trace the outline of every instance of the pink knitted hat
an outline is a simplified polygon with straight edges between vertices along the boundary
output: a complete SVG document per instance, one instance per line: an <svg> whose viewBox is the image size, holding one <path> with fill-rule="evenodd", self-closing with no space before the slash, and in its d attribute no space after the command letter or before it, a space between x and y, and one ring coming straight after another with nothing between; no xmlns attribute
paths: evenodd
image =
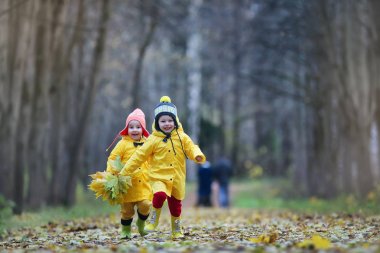
<svg viewBox="0 0 380 253"><path fill-rule="evenodd" d="M133 120L139 121L141 125L143 130L143 134L146 138L147 137L149 136L149 132L146 130L146 126L145 115L141 109L138 108L133 111L133 112L129 114L126 120L126 124L125 128L121 131L120 131L119 135L123 136L124 135L128 135L128 127L129 123Z"/></svg>
<svg viewBox="0 0 380 253"><path fill-rule="evenodd" d="M125 128L118 133L113 141L106 150L107 152L109 149L114 143L120 134L120 136L123 136L128 135L128 127L129 123L133 120L137 120L141 125L143 131L142 132L143 136L147 137L150 135L148 131L146 130L146 126L145 115L141 109L138 108L133 111L133 112L129 114L126 120L126 124Z"/></svg>

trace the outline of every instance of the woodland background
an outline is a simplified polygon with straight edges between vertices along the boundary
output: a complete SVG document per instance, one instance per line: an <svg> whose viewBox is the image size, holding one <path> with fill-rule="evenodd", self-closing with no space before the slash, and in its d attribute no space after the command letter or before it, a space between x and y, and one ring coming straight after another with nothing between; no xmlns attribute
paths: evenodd
<svg viewBox="0 0 380 253"><path fill-rule="evenodd" d="M0 194L6 199L13 200L15 213L44 206L74 205L77 187L86 187L92 172L104 170L107 157L105 150L118 132L124 127L126 117L133 108L140 107L146 114L148 127L152 125L153 109L162 95L169 95L177 106L185 131L198 143L212 162L222 153L233 159L235 176L243 179L260 167L267 178L286 178L294 183L294 196L314 196L328 199L345 193L361 198L368 198L379 192L380 174L379 148L380 102L380 1L372 0L181 0L75 0L1 0L0 5ZM195 179L195 166L189 162L189 180Z"/></svg>

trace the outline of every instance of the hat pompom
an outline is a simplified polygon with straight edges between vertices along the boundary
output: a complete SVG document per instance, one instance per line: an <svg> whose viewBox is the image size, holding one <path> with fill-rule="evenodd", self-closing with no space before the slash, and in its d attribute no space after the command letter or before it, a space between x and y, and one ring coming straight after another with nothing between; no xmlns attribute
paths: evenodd
<svg viewBox="0 0 380 253"><path fill-rule="evenodd" d="M162 96L160 100L161 103L168 102L166 103L171 103L171 100L169 96Z"/></svg>

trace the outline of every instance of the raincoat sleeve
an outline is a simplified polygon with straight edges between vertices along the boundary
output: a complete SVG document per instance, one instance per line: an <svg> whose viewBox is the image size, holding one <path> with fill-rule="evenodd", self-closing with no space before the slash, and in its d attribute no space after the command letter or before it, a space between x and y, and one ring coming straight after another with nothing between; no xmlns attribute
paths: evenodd
<svg viewBox="0 0 380 253"><path fill-rule="evenodd" d="M121 160L123 159L123 155L125 152L125 148L126 146L122 139L120 140L110 154L107 161L107 167L106 171L111 172L112 174L113 170L112 167L109 162L112 160L114 160L119 156Z"/></svg>
<svg viewBox="0 0 380 253"><path fill-rule="evenodd" d="M153 138L149 137L148 137L147 141L138 149L137 149L124 166L120 173L122 175L130 175L135 173L138 172L139 167L145 162L149 160L150 157L153 152L154 147L154 143Z"/></svg>
<svg viewBox="0 0 380 253"><path fill-rule="evenodd" d="M198 145L195 145L191 139L188 135L185 134L183 135L184 139L184 147L187 157L197 163L203 163L206 161L206 157L205 156L200 149ZM195 159L197 156L201 156L203 161L199 162Z"/></svg>

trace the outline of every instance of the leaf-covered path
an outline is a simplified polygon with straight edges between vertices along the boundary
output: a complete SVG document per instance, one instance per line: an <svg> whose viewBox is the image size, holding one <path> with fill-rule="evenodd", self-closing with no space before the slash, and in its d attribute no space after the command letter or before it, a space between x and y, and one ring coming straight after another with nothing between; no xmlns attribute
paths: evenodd
<svg viewBox="0 0 380 253"><path fill-rule="evenodd" d="M133 229L133 238L129 240L119 240L119 216L113 214L106 217L96 217L57 223L53 222L40 227L12 230L7 237L2 239L0 246L5 251L18 249L17 252L30 251L60 252L64 251L83 252L194 252L230 252L234 251L247 252L303 252L307 248L314 248L330 252L380 252L380 216L342 215L335 214L327 215L309 215L286 212L268 212L246 209L233 209L225 210L219 209L187 208L183 209L183 223L186 239L179 241L171 241L170 235L169 215L165 206L160 223L159 231L142 238L138 235L135 225Z"/></svg>

